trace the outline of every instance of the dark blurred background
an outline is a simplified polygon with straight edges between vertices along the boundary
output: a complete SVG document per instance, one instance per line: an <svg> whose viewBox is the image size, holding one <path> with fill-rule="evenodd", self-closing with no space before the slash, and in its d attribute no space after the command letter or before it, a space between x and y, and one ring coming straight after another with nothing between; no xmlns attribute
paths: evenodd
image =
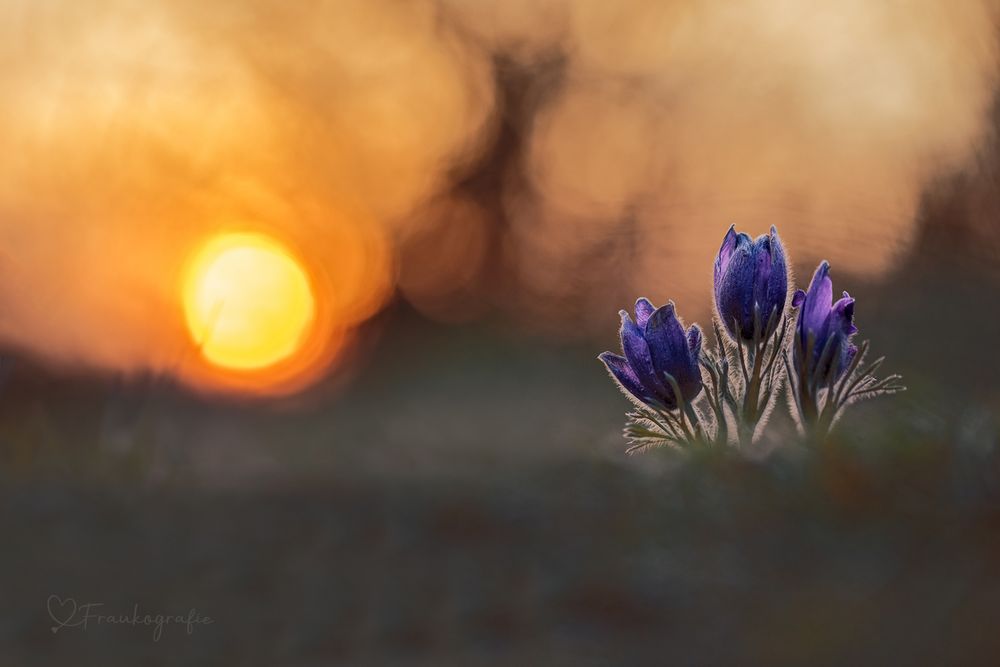
<svg viewBox="0 0 1000 667"><path fill-rule="evenodd" d="M0 361L0 525L7 540L0 554L0 663L34 665L623 664L997 664L1000 640L991 628L1000 608L1000 360L992 346L1000 337L1000 113L995 98L995 6L976 2L962 9L921 1L908 19L851 5L838 14L790 8L778 34L804 39L826 20L843 32L844 90L814 89L802 83L840 70L806 49L796 57L760 56L806 48L796 42L777 46L762 3L747 15L704 15L681 2L633 3L619 13L582 3L541 3L533 11L434 3L432 27L384 27L386 38L414 31L477 50L491 103L459 158L432 154L439 180L375 215L394 251L394 283L369 316L356 322L350 351L313 385L291 396L221 394L142 356L143 345L104 339L98 356L85 351L102 326L59 319L59 303L43 318L8 293L7 352ZM625 455L621 429L628 404L610 382L596 354L617 347L618 310L640 295L675 300L688 321L709 322L710 264L729 222L755 235L777 224L803 285L821 257L832 260L834 287L857 297L856 324L892 372L903 373L909 392L857 406L824 451L802 449L779 411L765 440L743 453ZM177 19L201 40L211 28L242 45L238 53L282 82L292 118L300 118L309 57L363 69L396 110L399 75L385 83L320 39L270 63L242 50L247 17L183 8ZM203 613L215 621L192 630L169 625L155 642L150 628L108 625L51 630L49 596L104 604L106 612ZM22 279L49 257L29 242L32 217L0 229ZM279 43L304 30L305 18L258 2ZM892 76L909 84L901 103L932 110L917 117L873 97ZM864 64L893 62L896 55L915 69L865 78ZM721 48L731 27L747 26L747 50ZM346 7L315 9L328 22L368 15ZM90 303L65 281L50 287L81 309ZM124 339L139 330L102 296ZM863 100L846 111L820 103L841 92ZM758 63L759 80L728 67L743 56ZM937 86L945 78L966 101L943 103ZM676 144L681 155L659 164L660 151ZM399 161L404 178L427 163ZM24 213L16 198L6 197L3 212ZM42 168L3 162L5 174ZM405 100L446 94L433 85ZM800 131L821 137L799 152ZM367 19L400 16L382 7ZM380 36L379 22L357 24ZM869 45L883 31L890 46ZM24 20L25 34L46 31Z"/></svg>

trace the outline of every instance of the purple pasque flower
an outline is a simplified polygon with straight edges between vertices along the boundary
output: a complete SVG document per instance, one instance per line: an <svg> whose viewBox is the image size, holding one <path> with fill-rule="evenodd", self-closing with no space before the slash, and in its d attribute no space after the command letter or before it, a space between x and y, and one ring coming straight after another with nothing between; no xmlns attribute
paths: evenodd
<svg viewBox="0 0 1000 667"><path fill-rule="evenodd" d="M620 313L622 322L620 332L624 357L606 351L598 356L623 389L643 403L672 410L678 407L678 401L667 374L673 377L685 402L689 403L697 397L703 387L699 361L703 334L697 325L692 325L686 332L676 315L673 302L656 309L646 298L639 298L635 305L635 323L624 309Z"/></svg>
<svg viewBox="0 0 1000 667"><path fill-rule="evenodd" d="M786 303L788 287L788 274L785 253L775 227L771 226L769 234L759 236L755 241L746 233L737 233L733 224L725 236L714 265L714 283L715 301L719 317L734 339L738 336L745 340L753 340L755 332L755 310L759 312L761 335L765 337L771 334L777 326ZM778 315L772 322L771 317L776 311Z"/></svg>
<svg viewBox="0 0 1000 667"><path fill-rule="evenodd" d="M795 363L797 370L802 373L802 363L806 361L805 376L819 380L821 384L835 381L850 364L859 349L849 340L858 330L853 321L855 300L845 291L842 298L833 304L832 282L829 276L829 263L824 260L819 265L813 277L807 293L796 289L791 305L800 309L797 326L797 343L795 347Z"/></svg>

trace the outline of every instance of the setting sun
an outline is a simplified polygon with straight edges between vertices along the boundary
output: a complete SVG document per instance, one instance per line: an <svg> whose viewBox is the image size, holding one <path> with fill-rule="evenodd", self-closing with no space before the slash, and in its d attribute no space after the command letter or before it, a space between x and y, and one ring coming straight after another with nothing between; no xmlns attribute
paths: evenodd
<svg viewBox="0 0 1000 667"><path fill-rule="evenodd" d="M315 297L306 271L290 251L271 238L260 234L241 233L224 235L210 241L196 256L187 273L183 293L186 322L191 335L206 360L219 367L241 371L251 371L270 367L294 355L308 336L316 315Z"/></svg>

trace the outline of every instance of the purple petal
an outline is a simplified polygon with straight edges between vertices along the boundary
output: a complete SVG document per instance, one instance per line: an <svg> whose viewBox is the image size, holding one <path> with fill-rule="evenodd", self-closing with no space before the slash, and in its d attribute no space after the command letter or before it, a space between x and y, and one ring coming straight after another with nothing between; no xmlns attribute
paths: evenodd
<svg viewBox="0 0 1000 667"><path fill-rule="evenodd" d="M655 311L648 321L645 334L654 368L659 372L671 372L670 368L672 360L686 358L689 354L685 332L675 314L675 308L673 303L668 303Z"/></svg>
<svg viewBox="0 0 1000 667"><path fill-rule="evenodd" d="M692 358L696 363L700 361L701 350L703 339L703 335L700 327L696 323L688 329L687 336L688 348Z"/></svg>
<svg viewBox="0 0 1000 667"><path fill-rule="evenodd" d="M647 322L650 316L655 310L655 308L649 300L641 296L635 303L636 324L640 329L644 329Z"/></svg>
<svg viewBox="0 0 1000 667"><path fill-rule="evenodd" d="M605 365L612 376L623 389L641 401L647 402L646 393L639 380L626 359L610 352L604 352L598 357Z"/></svg>
<svg viewBox="0 0 1000 667"><path fill-rule="evenodd" d="M754 261L753 303L758 306L762 320L761 327L766 326L768 318L773 307L768 301L768 288L772 271L771 240L769 236L763 234L754 243L753 253ZM753 325L753 304L751 304L751 329Z"/></svg>
<svg viewBox="0 0 1000 667"><path fill-rule="evenodd" d="M847 335L851 335L857 332L857 328L853 323L855 300L845 290L844 296L833 305L831 319L831 325L835 330Z"/></svg>
<svg viewBox="0 0 1000 667"><path fill-rule="evenodd" d="M737 235L735 229L735 224L733 224L726 233L716 259L714 270L714 276L716 287L718 286L719 278L726 270L737 243Z"/></svg>
<svg viewBox="0 0 1000 667"><path fill-rule="evenodd" d="M717 285L716 294L716 304L719 316L731 335L736 337L738 328L742 338L751 338L753 334L753 308L755 273L756 269L753 243L746 234L737 234L737 245L730 259L726 270L722 275Z"/></svg>
<svg viewBox="0 0 1000 667"><path fill-rule="evenodd" d="M701 374L697 359L693 359L690 346L691 340L676 316L673 302L656 310L648 321L646 329L646 338L655 370L661 377L667 373L674 377L686 400L692 400L701 389ZM696 338L701 339L700 330L696 330ZM673 398L672 390L666 398ZM675 400L667 404L676 404Z"/></svg>
<svg viewBox="0 0 1000 667"><path fill-rule="evenodd" d="M646 393L654 396L661 395L665 390L665 386L655 371L649 347L640 329L632 321L627 311L622 310L620 313L622 321L620 333L623 352L640 383L645 387Z"/></svg>
<svg viewBox="0 0 1000 667"><path fill-rule="evenodd" d="M830 313L832 302L832 282L829 276L829 263L824 260L820 264L815 272L805 297L800 316L800 324L803 328L803 332L814 331L819 336L823 331Z"/></svg>
<svg viewBox="0 0 1000 667"><path fill-rule="evenodd" d="M838 375L843 373L843 371L850 366L858 352L858 347L853 344L849 344L846 350L844 362Z"/></svg>
<svg viewBox="0 0 1000 667"><path fill-rule="evenodd" d="M698 395L702 388L702 379L700 362L703 339L703 334L701 329L697 324L693 324L687 331L688 350L690 354L687 372L683 373L679 385L686 400L691 401Z"/></svg>
<svg viewBox="0 0 1000 667"><path fill-rule="evenodd" d="M796 308L800 307L803 303L806 297L806 293L800 289L796 289L793 295L792 302L792 306Z"/></svg>
<svg viewBox="0 0 1000 667"><path fill-rule="evenodd" d="M765 300L766 307L764 317L769 317L771 311L777 309L780 313L784 311L787 299L788 285L788 271L785 253L780 238L777 233L776 227L772 225L770 229L769 250L771 265L768 281Z"/></svg>

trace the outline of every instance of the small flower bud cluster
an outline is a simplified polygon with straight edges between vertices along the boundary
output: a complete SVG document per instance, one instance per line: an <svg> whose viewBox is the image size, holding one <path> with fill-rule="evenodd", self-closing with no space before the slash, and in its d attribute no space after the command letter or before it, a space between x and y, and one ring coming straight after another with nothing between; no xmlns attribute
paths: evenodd
<svg viewBox="0 0 1000 667"><path fill-rule="evenodd" d="M775 227L755 240L731 226L725 236L714 265L715 347L703 350L703 333L696 324L685 330L672 302L657 308L646 298L636 300L634 318L622 310L620 336L623 356L604 351L599 357L619 386L635 405L624 433L633 451L657 445L747 445L759 434L783 389L789 395L788 406L802 434L811 442L822 442L848 405L859 400L903 390L897 374L878 380L874 374L882 363L882 358L860 369L868 350L867 341L855 346L854 301L847 292L834 303L828 262L822 261L807 291L796 290L789 300L790 281L786 254Z"/></svg>

